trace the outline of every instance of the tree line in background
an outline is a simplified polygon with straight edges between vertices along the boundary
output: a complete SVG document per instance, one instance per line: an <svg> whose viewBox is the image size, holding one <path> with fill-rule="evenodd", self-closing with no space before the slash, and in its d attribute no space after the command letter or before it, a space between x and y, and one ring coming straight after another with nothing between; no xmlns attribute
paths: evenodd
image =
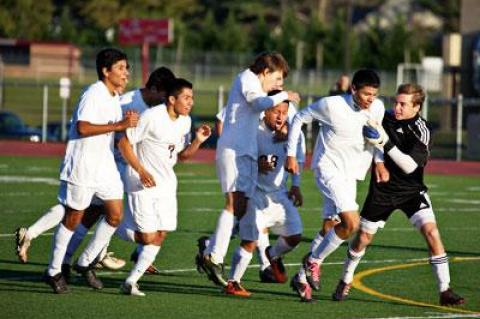
<svg viewBox="0 0 480 319"><path fill-rule="evenodd" d="M182 52L197 51L207 51L254 54L266 50L280 50L293 68L331 68L348 70L358 67L369 67L387 70L393 69L401 62L415 62L425 55L441 55L440 36L442 32L458 31L459 0L417 0L414 5L427 8L445 21L442 30L419 29L409 24L406 16L398 15L388 28L382 27L379 20L369 24L368 28L360 32L354 29L354 20L384 4L388 0L265 0L261 1L209 0L89 0L82 1L67 0L0 0L0 37L40 41L65 41L81 46L104 46L117 44L118 20L125 18L173 18L175 27L175 41L169 46Z"/></svg>

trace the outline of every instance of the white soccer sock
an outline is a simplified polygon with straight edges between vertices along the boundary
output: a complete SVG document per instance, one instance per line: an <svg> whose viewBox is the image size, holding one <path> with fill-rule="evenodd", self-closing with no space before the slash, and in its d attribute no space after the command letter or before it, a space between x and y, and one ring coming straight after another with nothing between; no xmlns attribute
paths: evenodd
<svg viewBox="0 0 480 319"><path fill-rule="evenodd" d="M33 240L41 234L54 227L59 224L62 220L65 214L65 209L63 205L57 204L48 210L32 225L28 229L26 234L29 239Z"/></svg>
<svg viewBox="0 0 480 319"><path fill-rule="evenodd" d="M208 250L211 256L214 263L221 264L224 262L224 258L227 253L230 240L230 236L231 237L235 219L233 213L223 209L219 217L216 229L215 236L211 236Z"/></svg>
<svg viewBox="0 0 480 319"><path fill-rule="evenodd" d="M68 244L65 256L63 260L63 264L71 264L71 260L74 254L78 247L81 243L83 239L87 234L88 233L88 229L81 223L80 223L75 230Z"/></svg>
<svg viewBox="0 0 480 319"><path fill-rule="evenodd" d="M103 247L98 256L98 262L102 261L106 256L108 251L109 243Z"/></svg>
<svg viewBox="0 0 480 319"><path fill-rule="evenodd" d="M324 259L338 248L344 241L344 240L338 237L335 231L335 227L333 227L325 236L323 240L315 251L312 252L311 261L319 263L323 262Z"/></svg>
<svg viewBox="0 0 480 319"><path fill-rule="evenodd" d="M267 257L265 252L266 248L270 245L268 232L266 233L260 232L259 237L257 243L257 248L256 246L257 251L258 261L260 265L260 270L263 270L270 266L270 263Z"/></svg>
<svg viewBox="0 0 480 319"><path fill-rule="evenodd" d="M324 238L321 234L320 232L317 232L315 237L312 241L310 247L310 252L311 252L315 251L323 240Z"/></svg>
<svg viewBox="0 0 480 319"><path fill-rule="evenodd" d="M448 258L446 253L438 256L431 256L429 259L433 271L436 278L439 291L442 292L449 289L450 278Z"/></svg>
<svg viewBox="0 0 480 319"><path fill-rule="evenodd" d="M85 267L89 266L98 255L101 251L109 242L112 236L116 232L116 227L111 226L103 217L98 224L96 228L95 232L92 237L86 248L80 256L78 260L78 266Z"/></svg>
<svg viewBox="0 0 480 319"><path fill-rule="evenodd" d="M135 230L131 228L129 228L123 223L121 223L119 227L117 229L115 233L115 234L123 240L131 242L135 242Z"/></svg>
<svg viewBox="0 0 480 319"><path fill-rule="evenodd" d="M61 268L62 264L68 244L74 232L65 227L61 222L56 230L53 238L51 255L49 265L47 271L49 276L54 276L61 272Z"/></svg>
<svg viewBox="0 0 480 319"><path fill-rule="evenodd" d="M144 245L139 255L138 260L125 281L133 285L137 283L148 267L154 262L157 255L160 249L160 246L153 245L149 244L150 245Z"/></svg>
<svg viewBox="0 0 480 319"><path fill-rule="evenodd" d="M252 258L252 253L246 251L243 247L239 246L234 253L232 257L232 263L230 272L229 276L229 280L234 280L232 281L240 282Z"/></svg>
<svg viewBox="0 0 480 319"><path fill-rule="evenodd" d="M289 252L294 248L287 243L284 237L279 237L276 242L274 246L269 249L270 257L274 258L275 257L280 257Z"/></svg>
<svg viewBox="0 0 480 319"><path fill-rule="evenodd" d="M342 278L343 282L347 283L348 284L352 282L355 271L361 259L364 255L365 254L365 250L358 252L353 251L349 246L349 248L347 252L347 257L344 262L344 265Z"/></svg>

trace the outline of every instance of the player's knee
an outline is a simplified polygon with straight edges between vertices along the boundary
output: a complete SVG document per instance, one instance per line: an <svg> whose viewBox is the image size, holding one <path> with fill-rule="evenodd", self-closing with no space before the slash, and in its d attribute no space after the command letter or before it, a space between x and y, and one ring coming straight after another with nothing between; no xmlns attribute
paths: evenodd
<svg viewBox="0 0 480 319"><path fill-rule="evenodd" d="M165 231L158 231L156 234L155 241L152 243L158 246L161 246L163 242L166 238L167 236L167 232Z"/></svg>
<svg viewBox="0 0 480 319"><path fill-rule="evenodd" d="M296 247L300 242L302 238L301 234L297 234L295 235L289 236L285 238L286 241L288 245L292 247Z"/></svg>
<svg viewBox="0 0 480 319"><path fill-rule="evenodd" d="M359 226L359 219L357 218L347 218L349 219L344 219L342 222L343 230L344 228L344 233L348 236L352 235L354 233L358 230Z"/></svg>
<svg viewBox="0 0 480 319"><path fill-rule="evenodd" d="M82 219L83 215L83 213L75 212L67 212L64 217L63 221L62 222L64 226L68 229L73 231L80 223Z"/></svg>
<svg viewBox="0 0 480 319"><path fill-rule="evenodd" d="M117 212L110 214L106 215L105 220L106 218L107 223L113 227L118 227L120 224L122 220L123 215L122 212Z"/></svg>
<svg viewBox="0 0 480 319"><path fill-rule="evenodd" d="M360 231L356 237L357 238L358 238L358 247L362 247L366 246L370 244L373 238L373 234L368 233L363 231ZM355 241L356 243L357 241L357 240Z"/></svg>
<svg viewBox="0 0 480 319"><path fill-rule="evenodd" d="M242 240L240 245L241 245L242 248L251 253L255 250L256 246L257 246L255 241L252 241Z"/></svg>
<svg viewBox="0 0 480 319"><path fill-rule="evenodd" d="M146 233L136 232L135 235L135 240L139 243L144 245L155 244L156 240L158 240L158 234L156 233Z"/></svg>

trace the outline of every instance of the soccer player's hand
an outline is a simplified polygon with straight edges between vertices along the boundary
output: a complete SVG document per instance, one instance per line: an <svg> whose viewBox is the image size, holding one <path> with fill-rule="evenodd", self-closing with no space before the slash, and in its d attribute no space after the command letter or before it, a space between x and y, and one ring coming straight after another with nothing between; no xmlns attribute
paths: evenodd
<svg viewBox="0 0 480 319"><path fill-rule="evenodd" d="M379 163L375 163L374 174L375 172L376 182L379 183L385 183L389 181L390 177L389 171L388 170L385 166L383 162L377 162Z"/></svg>
<svg viewBox="0 0 480 319"><path fill-rule="evenodd" d="M296 104L297 105L299 104L301 100L300 96L297 92L291 91L287 91L288 96L288 100Z"/></svg>
<svg viewBox="0 0 480 319"><path fill-rule="evenodd" d="M303 195L302 195L299 187L297 186L291 186L291 187L288 193L288 198L291 199L294 205L294 206L298 207L303 205Z"/></svg>
<svg viewBox="0 0 480 319"><path fill-rule="evenodd" d="M387 143L389 139L388 136L382 126L376 122L372 120L369 120L365 126L363 126L363 135L367 141L369 143L378 148L383 148L386 143Z"/></svg>
<svg viewBox="0 0 480 319"><path fill-rule="evenodd" d="M144 169L141 169L138 171L140 179L142 183L142 185L148 188L156 186L156 185L155 181L153 177L149 172Z"/></svg>
<svg viewBox="0 0 480 319"><path fill-rule="evenodd" d="M260 156L258 159L258 170L260 174L267 174L271 171L274 170L274 164L273 162L268 160L268 157L264 155L265 156Z"/></svg>
<svg viewBox="0 0 480 319"><path fill-rule="evenodd" d="M138 112L134 110L127 110L125 113L125 114L124 118L122 122L124 122L125 128L134 127L136 127L138 123L139 117L140 116Z"/></svg>
<svg viewBox="0 0 480 319"><path fill-rule="evenodd" d="M205 142L212 133L212 131L211 127L205 124L202 124L201 126L197 128L195 132L196 137L195 138L201 143Z"/></svg>
<svg viewBox="0 0 480 319"><path fill-rule="evenodd" d="M299 167L296 158L292 156L288 156L285 165L285 170L288 172L292 174L298 174L299 172Z"/></svg>

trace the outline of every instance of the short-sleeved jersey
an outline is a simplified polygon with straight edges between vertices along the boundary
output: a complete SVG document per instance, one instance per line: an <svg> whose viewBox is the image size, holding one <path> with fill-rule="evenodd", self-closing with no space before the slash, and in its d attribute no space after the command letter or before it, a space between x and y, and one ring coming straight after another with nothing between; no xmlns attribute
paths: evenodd
<svg viewBox="0 0 480 319"><path fill-rule="evenodd" d="M368 120L372 119L381 124L384 113L384 103L376 98L368 109L361 109L354 103L352 95L324 97L298 112L293 121L289 135L288 150L288 156L296 156L296 147L302 124L311 122L315 120L319 120L319 129L311 165L312 169L319 169L325 172L329 170L357 180L363 180L371 164L374 151L374 147L367 143L362 134L362 129Z"/></svg>
<svg viewBox="0 0 480 319"><path fill-rule="evenodd" d="M234 81L230 91L225 112L225 119L222 134L218 141L217 148L217 154L220 154L224 149L233 150L237 156L247 155L257 159L257 154L256 133L258 128L260 113L264 110L279 103L288 98L288 94L283 91L273 96L269 96L263 90L258 76L248 69L239 74Z"/></svg>
<svg viewBox="0 0 480 319"><path fill-rule="evenodd" d="M80 136L77 130L78 121L84 121L93 124L111 124L122 120L122 113L118 95L111 95L105 84L101 80L89 86L81 95L77 106L72 116L65 157L61 165L60 175L60 179L73 184L82 186L95 187L107 183L111 183L120 178L115 164L113 151L114 145L114 132L107 133L84 137Z"/></svg>
<svg viewBox="0 0 480 319"><path fill-rule="evenodd" d="M269 193L281 191L287 191L287 179L289 174L285 171L283 163L285 163L287 154L287 141L275 142L274 137L275 133L262 121L258 128L257 136L258 150L259 158L264 157L274 163L274 169L266 174L258 173L257 188L266 193ZM302 133L298 141L297 154L297 159L299 163L303 163L305 159L305 140Z"/></svg>
<svg viewBox="0 0 480 319"><path fill-rule="evenodd" d="M149 192L153 195L163 196L176 193L177 181L173 168L177 161L177 154L183 150L190 142L191 120L189 116L179 116L176 120L172 120L169 116L165 105L160 105L148 109L143 112L138 123L137 127L127 129L126 134L128 139L131 144L135 144L137 157L146 170L154 177L157 186L150 188L144 188L139 178L138 174L129 167L127 173L127 192L134 192L142 190Z"/></svg>
<svg viewBox="0 0 480 319"><path fill-rule="evenodd" d="M374 203L386 205L396 205L407 201L421 192L428 190L423 180L424 170L428 160L430 143L431 145L430 131L425 120L418 115L411 119L407 120L396 120L391 109L385 113L384 119L382 124L391 141L400 151L409 156L415 161L418 166L412 173L408 174L403 171L391 158L386 151L384 157L385 165L390 174L390 180L386 183L376 183L374 177L370 182L370 194Z"/></svg>
<svg viewBox="0 0 480 319"><path fill-rule="evenodd" d="M136 89L128 92L120 96L120 104L124 115L128 110L132 110L136 111L141 115L145 110L149 108L143 99L140 89ZM114 155L116 163L124 166L127 164L120 151L116 146L114 150ZM115 134L118 141L124 134L124 132Z"/></svg>

